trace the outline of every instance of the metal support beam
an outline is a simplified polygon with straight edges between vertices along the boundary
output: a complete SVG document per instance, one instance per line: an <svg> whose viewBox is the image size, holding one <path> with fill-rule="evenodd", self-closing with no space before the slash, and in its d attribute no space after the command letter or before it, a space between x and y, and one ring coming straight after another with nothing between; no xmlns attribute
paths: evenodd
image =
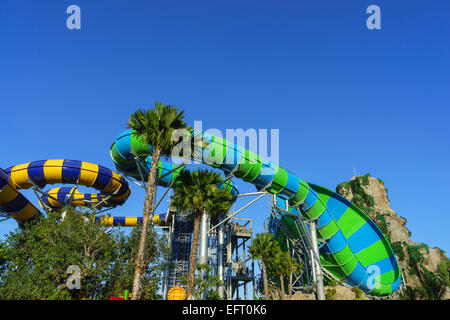
<svg viewBox="0 0 450 320"><path fill-rule="evenodd" d="M218 260L217 258L218 264L218 274L219 280L223 283L219 286L218 291L219 295L221 299L225 299L224 284L224 269L225 265L224 258L224 225L220 225L217 229L218 231L217 235L218 243Z"/></svg>
<svg viewBox="0 0 450 320"><path fill-rule="evenodd" d="M245 209L258 200L263 197L266 193L265 191L264 193L260 194L260 196L253 200L243 207L232 214L230 215L226 218L210 229L209 232L216 228L220 225L224 223L232 218L243 210Z"/></svg>
<svg viewBox="0 0 450 320"><path fill-rule="evenodd" d="M325 300L325 294L323 280L323 275L321 265L320 267L320 259L318 259L319 261L315 261L315 257L319 257L318 243L317 239L316 226L316 222L312 220L309 224L312 245L313 257L314 257L312 263L313 263L313 270L315 275L316 287L316 292L317 300Z"/></svg>
<svg viewBox="0 0 450 320"><path fill-rule="evenodd" d="M209 222L209 218L208 214L204 213L203 213L201 217L200 227L199 242L199 264L204 264L208 263L208 236Z"/></svg>

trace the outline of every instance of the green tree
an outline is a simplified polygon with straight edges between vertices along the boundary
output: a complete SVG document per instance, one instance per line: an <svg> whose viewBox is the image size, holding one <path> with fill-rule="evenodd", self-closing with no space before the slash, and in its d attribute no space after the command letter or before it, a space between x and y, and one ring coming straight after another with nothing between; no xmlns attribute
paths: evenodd
<svg viewBox="0 0 450 320"><path fill-rule="evenodd" d="M421 285L417 289L420 297L425 300L442 300L445 296L448 285L448 261L443 260L438 267L437 273L435 274L428 270L423 266L421 266L420 271L420 279ZM444 278L447 276L447 279ZM447 273L447 275L444 274Z"/></svg>
<svg viewBox="0 0 450 320"><path fill-rule="evenodd" d="M289 279L288 285L289 297L292 301L293 290L292 285L292 276L295 274L300 272L303 267L303 264L299 264L297 260L295 258L291 258L288 254L289 258L290 259L286 259L286 275Z"/></svg>
<svg viewBox="0 0 450 320"><path fill-rule="evenodd" d="M179 210L192 212L190 214L193 219L193 236L190 257L189 270L187 282L187 300L192 299L196 281L195 274L197 267L198 244L200 229L200 223L202 214L207 214L211 217L223 216L227 214L231 205L232 197L230 192L224 189L218 187L223 183L222 178L219 174L213 171L199 169L192 172L187 170L182 171L178 176L174 189L174 196L171 204Z"/></svg>
<svg viewBox="0 0 450 320"><path fill-rule="evenodd" d="M145 250L145 262L146 268L141 278L141 290L140 299L153 300L161 298L157 293L162 281L162 274L165 270L168 264L168 260L170 249L167 239L158 235L153 228L153 224L150 222L147 231ZM119 296L124 293L124 289L131 289L133 284L134 276L134 267L138 249L138 244L141 236L142 228L142 224L138 224L133 228L129 234L120 238L121 242L118 247L119 255L114 264L111 275L115 275L108 278L105 286L109 288L111 295Z"/></svg>
<svg viewBox="0 0 450 320"><path fill-rule="evenodd" d="M276 256L279 249L279 246L277 242L273 240L273 235L269 233L261 233L256 235L256 239L254 239L249 247L249 252L252 259L256 260L260 260L262 265L263 278L264 294L265 299L269 301L270 297L269 289L268 285L267 266Z"/></svg>
<svg viewBox="0 0 450 320"><path fill-rule="evenodd" d="M297 260L291 257L288 251L283 252L280 248L278 242L276 242L273 257L271 262L266 265L269 271L269 274L273 275L277 277L280 285L279 288L279 296L281 300L285 300L285 286L286 280L288 284L289 298L292 299L292 285L291 283L292 275L300 271L302 267L297 261Z"/></svg>
<svg viewBox="0 0 450 320"><path fill-rule="evenodd" d="M207 264L198 264L197 267L198 274L206 273L207 275L206 277L200 276L196 277L195 286L196 286L194 296L196 300L202 300L204 295L206 298L206 300L221 300L218 291L216 290L218 286L222 285L224 283L216 276L212 276L208 274L213 270L211 266ZM185 273L180 279L180 283L187 286L188 274L189 273Z"/></svg>
<svg viewBox="0 0 450 320"><path fill-rule="evenodd" d="M289 265L287 261L291 258L288 252L282 252L278 245L276 250L276 254L273 258L273 260L269 267L270 272L272 273L279 278L280 286L279 294L280 300L284 300L285 299L285 295L284 276L287 275Z"/></svg>
<svg viewBox="0 0 450 320"><path fill-rule="evenodd" d="M158 164L161 156L170 156L173 147L180 141L172 138L173 134L180 129L189 129L187 125L184 121L184 111L179 111L176 107L158 102L156 102L155 107L146 111L139 109L131 115L127 124L129 128L133 129L135 134L139 136L143 143L148 144L152 146L152 162L148 176L147 187L144 204L143 213L142 233L140 238L137 256L135 263L135 274L133 284L133 295L132 299L136 300L140 298L141 282L141 277L146 267L145 262L145 246L148 227L149 219L153 212L155 198L157 171Z"/></svg>
<svg viewBox="0 0 450 320"><path fill-rule="evenodd" d="M112 295L122 295L125 289L131 288L134 272L133 268L129 267L129 262L134 260L136 255L136 245L140 231L140 225L126 236L118 229L106 228L99 223L75 213L69 211L62 222L59 213L50 213L47 218L42 218L28 225L22 230L18 229L8 234L1 244L3 263L0 267L0 299L18 299L37 300L60 299L107 299ZM164 258L162 254L153 256L149 254L148 267L145 273L144 286L147 298L156 298L157 285L161 280L161 270L164 264ZM80 274L80 288L71 288L67 271L69 266L75 266L79 268ZM157 252L156 247L164 246L163 241L151 230L148 236L147 249L149 253Z"/></svg>

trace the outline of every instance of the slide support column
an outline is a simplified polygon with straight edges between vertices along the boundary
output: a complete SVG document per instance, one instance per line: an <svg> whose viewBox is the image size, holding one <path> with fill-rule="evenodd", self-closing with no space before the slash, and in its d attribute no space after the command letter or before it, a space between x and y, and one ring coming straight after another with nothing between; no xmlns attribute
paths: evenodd
<svg viewBox="0 0 450 320"><path fill-rule="evenodd" d="M200 229L199 242L199 264L207 264L208 262L208 246L209 216L205 213L203 213L201 217ZM204 271L201 276L204 277L206 276L206 272Z"/></svg>
<svg viewBox="0 0 450 320"><path fill-rule="evenodd" d="M224 265L225 267L224 260L224 229L223 231L224 226L223 224L218 227L217 233L218 241L218 272L219 280L223 283L219 286L218 290L219 296L223 299L225 298L224 291Z"/></svg>
<svg viewBox="0 0 450 320"><path fill-rule="evenodd" d="M312 220L309 224L310 229L313 253L314 254L313 259L313 267L315 272L316 278L316 294L317 300L325 300L325 293L323 281L323 274L320 263L317 237L316 228L316 222Z"/></svg>

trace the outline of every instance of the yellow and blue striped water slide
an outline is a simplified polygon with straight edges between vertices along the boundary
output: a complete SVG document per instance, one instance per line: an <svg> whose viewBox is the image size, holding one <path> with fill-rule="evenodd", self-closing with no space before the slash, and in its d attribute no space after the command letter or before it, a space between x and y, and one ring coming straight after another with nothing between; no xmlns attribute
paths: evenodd
<svg viewBox="0 0 450 320"><path fill-rule="evenodd" d="M282 207L287 204L292 215L316 221L318 238L323 244L320 249L320 259L323 267L336 278L354 287L358 287L367 293L380 296L388 295L399 289L401 282L401 269L387 238L365 212L340 195L328 189L302 180L289 171L265 159L254 153L224 139L201 132L193 131L191 138L202 141L191 156L197 161L205 163L252 184L260 191L266 191L276 196L279 206ZM118 171L139 178L137 159L150 169L152 147L143 142L142 138L131 130L127 130L118 135L111 147L110 153ZM158 162L160 185L167 186L174 182L180 170L173 164ZM271 231L281 245L285 242L286 236L276 223L293 220L287 215L279 210L280 220L271 221Z"/></svg>
<svg viewBox="0 0 450 320"><path fill-rule="evenodd" d="M80 193L76 187L59 187L50 189L39 200L41 206L54 210L61 208L69 203L72 207L84 206L82 207L111 208L124 204L131 192L127 181L116 172L102 166L88 162L75 160L52 159L48 160L35 161L13 166L4 170L0 170L0 211L13 218L22 226L25 222L30 221L42 215L38 208L31 203L19 190L36 187L43 188L48 185L61 184L68 184L93 188L99 191L98 193ZM95 219L108 226L132 226L142 222L142 218L132 217L96 217ZM159 222L166 216L154 215L154 221Z"/></svg>

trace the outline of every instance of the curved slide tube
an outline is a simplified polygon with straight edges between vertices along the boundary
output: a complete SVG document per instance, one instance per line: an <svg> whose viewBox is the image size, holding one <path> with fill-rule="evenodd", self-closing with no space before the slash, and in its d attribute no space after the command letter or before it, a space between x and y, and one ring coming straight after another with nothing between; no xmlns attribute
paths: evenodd
<svg viewBox="0 0 450 320"><path fill-rule="evenodd" d="M36 161L18 165L9 168L4 171L0 169L0 210L15 219L21 225L41 215L40 211L27 199L18 190L31 188L35 186L42 188L49 184L75 184L95 188L101 192L92 194L78 192L74 187L65 187L53 188L46 193L50 196L45 195L40 198L40 204L52 209L57 209L66 205L69 198L73 195L71 206L91 206L97 204L97 208L112 207L123 204L129 196L131 191L127 182L122 176L115 172L102 166L83 161L55 159L57 160L48 160ZM118 225L122 222L128 226L138 223L138 218L119 217L109 218L104 219L105 225Z"/></svg>
<svg viewBox="0 0 450 320"><path fill-rule="evenodd" d="M114 226L133 227L137 224L142 224L143 218L141 217L95 217L95 221L101 222L103 225L108 226ZM153 220L154 224L161 225L165 223L166 219L166 214L156 214L153 216Z"/></svg>
<svg viewBox="0 0 450 320"><path fill-rule="evenodd" d="M287 201L290 207L294 207L293 213L317 221L318 237L325 242L320 253L323 266L337 278L352 286L357 286L367 293L375 295L388 295L397 290L401 282L400 267L389 243L375 224L362 210L335 192L322 187L310 184L278 165L263 159L258 155L226 140L205 133L194 131L192 136L204 142L194 154L200 154L203 162L252 184L259 190L263 190L276 195L282 204ZM142 139L130 130L126 130L119 135L111 147L110 153L118 171L139 178L135 159L138 158L149 166L151 162L151 146L144 144ZM159 162L158 177L176 168L173 164ZM158 182L163 186L168 186L179 172L173 171ZM282 236L277 230L273 231L278 240Z"/></svg>

